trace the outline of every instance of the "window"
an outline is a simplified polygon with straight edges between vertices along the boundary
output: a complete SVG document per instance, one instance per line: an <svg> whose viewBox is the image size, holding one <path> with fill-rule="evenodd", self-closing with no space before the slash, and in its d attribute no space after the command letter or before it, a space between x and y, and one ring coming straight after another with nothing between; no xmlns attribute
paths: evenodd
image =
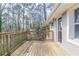
<svg viewBox="0 0 79 59"><path fill-rule="evenodd" d="M75 10L75 38L79 39L79 8Z"/></svg>
<svg viewBox="0 0 79 59"><path fill-rule="evenodd" d="M76 11L75 9L75 23L78 23L79 21L79 7Z"/></svg>
<svg viewBox="0 0 79 59"><path fill-rule="evenodd" d="M53 25L55 24L51 23L52 26L55 26Z"/></svg>
<svg viewBox="0 0 79 59"><path fill-rule="evenodd" d="M53 23L50 23L50 29L53 29L54 25Z"/></svg>
<svg viewBox="0 0 79 59"><path fill-rule="evenodd" d="M68 18L69 22L68 26L69 24L69 34L68 32L69 37L68 35L69 39L67 39L68 42L73 44L77 46L79 46L79 8L75 9L77 10L73 9L76 11L73 12L72 10L72 13L68 15L69 19ZM73 16L74 16L74 17L73 18Z"/></svg>

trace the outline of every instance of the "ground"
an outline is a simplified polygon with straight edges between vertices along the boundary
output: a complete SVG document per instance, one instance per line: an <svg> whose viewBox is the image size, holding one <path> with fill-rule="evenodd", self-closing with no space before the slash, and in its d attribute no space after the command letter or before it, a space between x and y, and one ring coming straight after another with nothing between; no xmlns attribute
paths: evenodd
<svg viewBox="0 0 79 59"><path fill-rule="evenodd" d="M59 45L52 41L28 41L26 42L16 50L10 55L13 56L64 56L68 55L62 48L58 46Z"/></svg>

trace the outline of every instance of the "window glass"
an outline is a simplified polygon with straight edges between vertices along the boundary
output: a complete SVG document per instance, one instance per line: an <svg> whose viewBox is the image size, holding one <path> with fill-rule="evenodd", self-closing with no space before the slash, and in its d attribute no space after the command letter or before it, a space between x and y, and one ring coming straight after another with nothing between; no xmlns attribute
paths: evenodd
<svg viewBox="0 0 79 59"><path fill-rule="evenodd" d="M79 38L79 24L77 25L75 25L75 38Z"/></svg>
<svg viewBox="0 0 79 59"><path fill-rule="evenodd" d="M78 23L79 21L79 10L78 8L75 12L75 22Z"/></svg>
<svg viewBox="0 0 79 59"><path fill-rule="evenodd" d="M79 8L76 10L75 10L75 38L79 38L79 24L76 24L77 23L79 23Z"/></svg>

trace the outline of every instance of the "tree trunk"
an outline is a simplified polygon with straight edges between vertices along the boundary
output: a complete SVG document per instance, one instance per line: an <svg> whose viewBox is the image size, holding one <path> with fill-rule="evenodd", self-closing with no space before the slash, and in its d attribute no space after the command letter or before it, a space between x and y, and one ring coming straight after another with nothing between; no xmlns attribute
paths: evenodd
<svg viewBox="0 0 79 59"><path fill-rule="evenodd" d="M45 3L43 3L44 9L44 17L46 21L46 7Z"/></svg>
<svg viewBox="0 0 79 59"><path fill-rule="evenodd" d="M24 16L25 8L23 6L23 32L25 28L24 27Z"/></svg>
<svg viewBox="0 0 79 59"><path fill-rule="evenodd" d="M0 14L0 33L2 30L1 26L2 28L2 22L1 18L2 19Z"/></svg>

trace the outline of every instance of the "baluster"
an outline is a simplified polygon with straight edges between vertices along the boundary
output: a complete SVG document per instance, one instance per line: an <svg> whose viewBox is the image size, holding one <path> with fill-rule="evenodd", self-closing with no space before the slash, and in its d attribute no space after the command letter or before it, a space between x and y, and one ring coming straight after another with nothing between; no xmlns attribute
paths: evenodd
<svg viewBox="0 0 79 59"><path fill-rule="evenodd" d="M12 35L13 45L12 43L14 49L15 45L15 35L13 33Z"/></svg>
<svg viewBox="0 0 79 59"><path fill-rule="evenodd" d="M12 33L10 36L10 41L11 43L10 46L11 51L13 47L13 44Z"/></svg>
<svg viewBox="0 0 79 59"><path fill-rule="evenodd" d="M5 42L4 35L2 35L2 55L6 54L5 53Z"/></svg>
<svg viewBox="0 0 79 59"><path fill-rule="evenodd" d="M17 34L16 45L18 44L18 39L20 39L19 36L19 34Z"/></svg>
<svg viewBox="0 0 79 59"><path fill-rule="evenodd" d="M11 49L11 42L10 38L11 34L8 34L8 46L9 52Z"/></svg>
<svg viewBox="0 0 79 59"><path fill-rule="evenodd" d="M6 44L7 46L6 41L6 34L5 34L3 35L2 35L4 40L4 44L5 54L7 54L7 48Z"/></svg>
<svg viewBox="0 0 79 59"><path fill-rule="evenodd" d="M13 39L14 37L14 49L16 45L16 41L15 43L17 37L16 37L15 33Z"/></svg>
<svg viewBox="0 0 79 59"><path fill-rule="evenodd" d="M6 49L9 56L9 48L8 39L8 35L6 35Z"/></svg>
<svg viewBox="0 0 79 59"><path fill-rule="evenodd" d="M1 55L1 33L0 35L0 57Z"/></svg>

